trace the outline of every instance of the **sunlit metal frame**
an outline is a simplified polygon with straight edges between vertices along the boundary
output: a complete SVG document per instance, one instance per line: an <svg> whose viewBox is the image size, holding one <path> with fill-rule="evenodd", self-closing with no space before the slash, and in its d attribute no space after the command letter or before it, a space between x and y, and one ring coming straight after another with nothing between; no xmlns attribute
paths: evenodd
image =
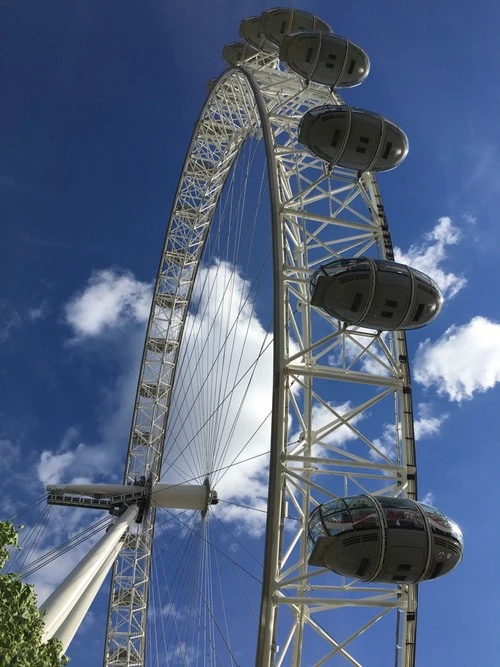
<svg viewBox="0 0 500 667"><path fill-rule="evenodd" d="M317 490L328 495L328 488L314 480L313 469L359 482L360 489L366 476L380 479L380 492L416 498L416 473L411 392L405 336L402 331L385 338L378 332L352 331L337 323L328 335L316 340L309 301L309 276L319 264L319 254L326 263L340 251L359 255L376 245L379 255L393 260L390 236L379 191L373 174L360 175L343 169L330 170L297 142L296 128L306 110L324 103L339 104L343 101L326 87L309 84L281 66L273 56L258 54L241 68L229 69L214 85L198 120L182 171L172 211L154 293L136 398L124 482L131 485L144 476L153 485L159 478L163 457L168 455L165 431L183 328L203 246L224 182L246 136L259 131L264 136L269 166L275 261L275 366L269 500L262 607L257 659L259 667L284 664L301 665L304 628L313 628L326 647L322 664L337 652L351 664L358 664L349 652L351 642L390 609L398 610L399 637L396 642L396 663L402 667L414 666L417 589L414 585L377 586L377 591L349 582L315 591L316 568L308 567L307 521ZM153 511L130 531L114 567L109 605L104 666L145 666L148 589L155 515ZM395 426L394 458L352 460L314 455L314 447L325 435L379 402L391 399ZM317 389L333 382L364 384L381 389L371 402L353 407L352 415L338 416L332 408L332 421L315 434L312 424L313 401L329 406L329 397ZM374 607L374 619L340 643L315 621L316 615L343 605ZM340 338L361 347L358 360L364 355L375 358L374 344L385 354L379 373L356 371L342 360L337 367L324 360ZM367 208L365 218L348 222L341 216L358 197ZM283 529L286 503L292 503L301 520L293 531ZM300 442L289 445L288 416L302 427ZM288 607L288 629L281 629L283 607ZM297 401L292 385L301 387L302 402ZM286 637L278 652L277 636ZM322 200L326 213L316 212ZM368 441L367 446L376 452L376 446Z"/></svg>

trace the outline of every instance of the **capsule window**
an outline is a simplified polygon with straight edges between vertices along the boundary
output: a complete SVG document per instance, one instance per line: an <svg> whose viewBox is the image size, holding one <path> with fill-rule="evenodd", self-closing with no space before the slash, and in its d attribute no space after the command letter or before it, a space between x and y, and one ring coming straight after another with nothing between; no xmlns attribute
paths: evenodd
<svg viewBox="0 0 500 667"><path fill-rule="evenodd" d="M397 306L397 301L391 300L386 300L385 305L388 307L392 308L396 308Z"/></svg>
<svg viewBox="0 0 500 667"><path fill-rule="evenodd" d="M361 304L362 298L363 297L362 293L356 293L354 297L353 301L351 305L351 312L356 312L358 311Z"/></svg>
<svg viewBox="0 0 500 667"><path fill-rule="evenodd" d="M412 320L412 322L418 322L420 319L423 313L425 306L424 304L419 304L416 311L414 316Z"/></svg>
<svg viewBox="0 0 500 667"><path fill-rule="evenodd" d="M338 141L340 137L341 133L340 129L336 129L334 132L333 137L331 142L331 146L335 148L337 147Z"/></svg>
<svg viewBox="0 0 500 667"><path fill-rule="evenodd" d="M311 62L311 60L313 52L313 48L311 47L312 48L308 48L305 59L306 64Z"/></svg>
<svg viewBox="0 0 500 667"><path fill-rule="evenodd" d="M286 26L286 21L282 21L280 28L280 33L283 34L284 34Z"/></svg>
<svg viewBox="0 0 500 667"><path fill-rule="evenodd" d="M384 152L382 156L382 159L387 159L391 150L393 145L392 142L387 142Z"/></svg>
<svg viewBox="0 0 500 667"><path fill-rule="evenodd" d="M332 53L329 53L327 56L327 61L334 61L332 62L327 62L325 63L325 67L329 69L333 69L335 64L335 62L337 59L337 55Z"/></svg>
<svg viewBox="0 0 500 667"><path fill-rule="evenodd" d="M355 64L355 60L353 58L350 62L350 64L348 70L348 74L352 74L352 73L354 69Z"/></svg>
<svg viewBox="0 0 500 667"><path fill-rule="evenodd" d="M412 567L412 565L410 564L399 564L397 567L398 572L407 572L411 571Z"/></svg>
<svg viewBox="0 0 500 667"><path fill-rule="evenodd" d="M366 152L366 147L361 146L359 146L355 148L357 153L365 154Z"/></svg>
<svg viewBox="0 0 500 667"><path fill-rule="evenodd" d="M366 144L368 144L370 140L369 137L365 136L360 136L359 139L360 142Z"/></svg>
<svg viewBox="0 0 500 667"><path fill-rule="evenodd" d="M405 580L407 579L406 575L395 575L392 577L392 581L399 582L407 581Z"/></svg>
<svg viewBox="0 0 500 667"><path fill-rule="evenodd" d="M359 577L361 577L365 575L367 571L370 564L370 559L368 558L362 558L362 559L358 568L356 571L355 575Z"/></svg>
<svg viewBox="0 0 500 667"><path fill-rule="evenodd" d="M429 579L433 579L437 577L440 573L443 567L443 563L442 562L438 562L435 566L429 578Z"/></svg>
<svg viewBox="0 0 500 667"><path fill-rule="evenodd" d="M382 311L381 313L381 317L388 318L392 318L394 313L390 311Z"/></svg>

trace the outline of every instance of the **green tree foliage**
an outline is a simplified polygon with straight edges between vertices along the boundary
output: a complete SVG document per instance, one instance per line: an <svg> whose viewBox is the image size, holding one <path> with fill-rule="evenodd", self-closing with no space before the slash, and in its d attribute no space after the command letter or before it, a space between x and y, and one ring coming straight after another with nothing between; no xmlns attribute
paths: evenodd
<svg viewBox="0 0 500 667"><path fill-rule="evenodd" d="M13 573L4 573L3 569L10 554L8 547L18 547L18 535L13 525L7 521L0 521L0 667L60 667L67 664L68 660L65 656L61 656L61 646L60 641L53 639L42 645L43 620L38 610L36 596L33 586L22 582L19 576Z"/></svg>

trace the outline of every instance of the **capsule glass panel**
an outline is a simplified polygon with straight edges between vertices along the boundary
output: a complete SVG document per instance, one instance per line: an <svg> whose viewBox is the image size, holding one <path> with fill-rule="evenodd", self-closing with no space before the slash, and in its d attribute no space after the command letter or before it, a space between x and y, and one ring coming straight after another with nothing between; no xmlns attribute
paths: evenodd
<svg viewBox="0 0 500 667"><path fill-rule="evenodd" d="M404 160L408 151L408 141L404 133L390 121L379 115L368 111L346 106L323 105L306 113L299 123L299 141L318 157L325 160L331 165L337 165L360 172L369 171L382 171L394 168Z"/></svg>

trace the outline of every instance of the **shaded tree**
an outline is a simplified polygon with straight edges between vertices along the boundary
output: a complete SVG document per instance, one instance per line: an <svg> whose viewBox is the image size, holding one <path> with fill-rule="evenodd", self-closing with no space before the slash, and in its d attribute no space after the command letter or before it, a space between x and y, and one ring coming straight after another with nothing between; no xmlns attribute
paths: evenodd
<svg viewBox="0 0 500 667"><path fill-rule="evenodd" d="M25 583L16 573L5 573L3 569L10 555L9 547L18 547L18 535L13 525L7 521L0 521L0 666L5 667L60 667L67 664L68 660L65 656L61 656L62 647L60 642L54 638L42 644L43 620L37 607L37 600L33 585Z"/></svg>

